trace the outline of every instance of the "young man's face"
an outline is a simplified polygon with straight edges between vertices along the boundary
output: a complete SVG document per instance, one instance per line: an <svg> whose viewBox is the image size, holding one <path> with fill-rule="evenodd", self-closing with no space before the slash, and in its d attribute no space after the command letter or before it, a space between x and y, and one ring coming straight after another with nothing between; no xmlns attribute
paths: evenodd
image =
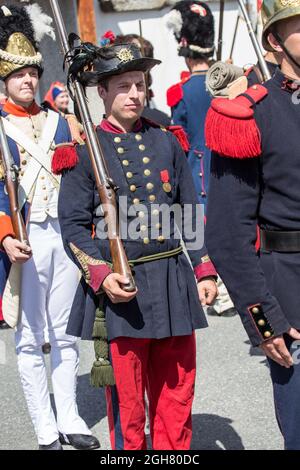
<svg viewBox="0 0 300 470"><path fill-rule="evenodd" d="M300 15L294 16L296 17L289 18L278 23L277 27L277 31L283 42L285 46L292 56L297 62L300 62ZM270 34L270 41L272 46L274 46L272 39L273 34ZM277 48L275 47L276 50L281 51L281 47ZM278 44L276 40L274 45Z"/></svg>
<svg viewBox="0 0 300 470"><path fill-rule="evenodd" d="M38 71L35 67L26 67L12 74L6 79L5 83L7 94L14 103L19 104L30 105L34 99L38 86L39 82Z"/></svg>
<svg viewBox="0 0 300 470"><path fill-rule="evenodd" d="M146 91L144 73L140 71L133 71L110 77L107 90L100 86L98 88L99 96L103 99L107 116L111 115L118 120L123 121L131 121L133 122L141 116L144 106Z"/></svg>

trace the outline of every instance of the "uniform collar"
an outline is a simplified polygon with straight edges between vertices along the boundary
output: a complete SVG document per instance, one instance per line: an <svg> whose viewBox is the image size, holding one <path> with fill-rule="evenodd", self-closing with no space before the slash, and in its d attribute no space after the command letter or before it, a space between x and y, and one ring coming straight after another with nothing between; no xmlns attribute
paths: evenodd
<svg viewBox="0 0 300 470"><path fill-rule="evenodd" d="M282 89L291 93L292 93L300 88L300 80L295 80L285 76L278 67L275 72L273 79L274 82Z"/></svg>
<svg viewBox="0 0 300 470"><path fill-rule="evenodd" d="M125 134L125 132L117 126L113 124L107 119L104 118L101 122L100 125L101 129L107 132L110 132L118 134ZM132 131L133 132L138 132L141 130L142 126L142 120L140 119L138 119Z"/></svg>
<svg viewBox="0 0 300 470"><path fill-rule="evenodd" d="M7 100L3 106L3 110L5 113L20 117L27 117L37 115L41 110L41 108L37 105L35 101L28 107L27 108L20 106L17 105Z"/></svg>

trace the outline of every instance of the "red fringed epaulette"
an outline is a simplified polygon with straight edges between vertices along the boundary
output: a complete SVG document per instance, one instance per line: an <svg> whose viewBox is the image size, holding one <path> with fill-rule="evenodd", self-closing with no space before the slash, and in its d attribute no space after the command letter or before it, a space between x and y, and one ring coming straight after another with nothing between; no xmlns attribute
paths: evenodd
<svg viewBox="0 0 300 470"><path fill-rule="evenodd" d="M181 100L183 97L183 87L182 89L183 84L187 82L190 78L190 74L184 78L180 82L176 84L171 86L167 91L167 104L169 107L173 107L177 105Z"/></svg>
<svg viewBox="0 0 300 470"><path fill-rule="evenodd" d="M168 126L166 129L174 134L182 148L185 152L188 152L190 148L190 146L188 138L186 133L182 126L176 125L171 125L173 126Z"/></svg>
<svg viewBox="0 0 300 470"><path fill-rule="evenodd" d="M78 162L78 157L75 146L74 142L68 142L62 143L57 145L53 154L51 166L52 172L57 175L61 174L65 170L71 169L71 168L75 167Z"/></svg>
<svg viewBox="0 0 300 470"><path fill-rule="evenodd" d="M217 98L212 100L211 106L207 114L205 125L205 134L206 144L211 150L216 152L221 155L240 159L259 156L261 153L261 139L260 132L256 124L252 107L261 100L268 94L268 90L262 85L254 85L247 89L246 92L231 100L224 98Z"/></svg>

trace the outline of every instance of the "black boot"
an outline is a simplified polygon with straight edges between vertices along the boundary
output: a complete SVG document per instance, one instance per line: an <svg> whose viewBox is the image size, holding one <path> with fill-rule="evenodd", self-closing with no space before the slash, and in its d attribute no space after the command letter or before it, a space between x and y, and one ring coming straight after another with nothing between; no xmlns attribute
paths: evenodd
<svg viewBox="0 0 300 470"><path fill-rule="evenodd" d="M100 446L98 439L91 435L77 434L65 434L59 433L59 439L61 444L66 445L70 445L79 450L90 450L99 448Z"/></svg>

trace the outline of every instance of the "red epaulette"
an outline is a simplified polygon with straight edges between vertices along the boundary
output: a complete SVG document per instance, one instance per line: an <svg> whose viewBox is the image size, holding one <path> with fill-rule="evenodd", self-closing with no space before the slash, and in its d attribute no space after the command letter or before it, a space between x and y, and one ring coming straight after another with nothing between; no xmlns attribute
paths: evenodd
<svg viewBox="0 0 300 470"><path fill-rule="evenodd" d="M190 146L187 134L186 133L182 126L178 125L172 125L165 128L169 131L173 133L173 134L177 139L181 147L184 151L184 152L188 152L190 148Z"/></svg>
<svg viewBox="0 0 300 470"><path fill-rule="evenodd" d="M71 169L77 165L78 161L78 156L76 150L76 144L73 142L67 142L59 144L55 145L55 150L52 157L51 169L54 174L59 175L65 170Z"/></svg>
<svg viewBox="0 0 300 470"><path fill-rule="evenodd" d="M167 103L169 107L173 107L177 105L181 100L183 97L183 90L182 86L189 80L190 80L190 75L189 75L184 78L178 83L174 85L171 86L167 91Z"/></svg>
<svg viewBox="0 0 300 470"><path fill-rule="evenodd" d="M182 126L178 125L172 125L165 127L147 118L142 117L144 118L142 119L147 122L151 127L159 128L164 132L168 131L172 133L177 139L180 145L185 152L189 152L190 146L187 135L185 131Z"/></svg>
<svg viewBox="0 0 300 470"><path fill-rule="evenodd" d="M259 156L261 153L261 135L254 118L254 112L252 108L255 104L259 102L268 94L268 90L262 85L253 85L242 94L231 100L224 98L216 98L212 100L210 109L207 114L205 125L205 134L206 144L211 150L216 152L221 155L240 159Z"/></svg>

